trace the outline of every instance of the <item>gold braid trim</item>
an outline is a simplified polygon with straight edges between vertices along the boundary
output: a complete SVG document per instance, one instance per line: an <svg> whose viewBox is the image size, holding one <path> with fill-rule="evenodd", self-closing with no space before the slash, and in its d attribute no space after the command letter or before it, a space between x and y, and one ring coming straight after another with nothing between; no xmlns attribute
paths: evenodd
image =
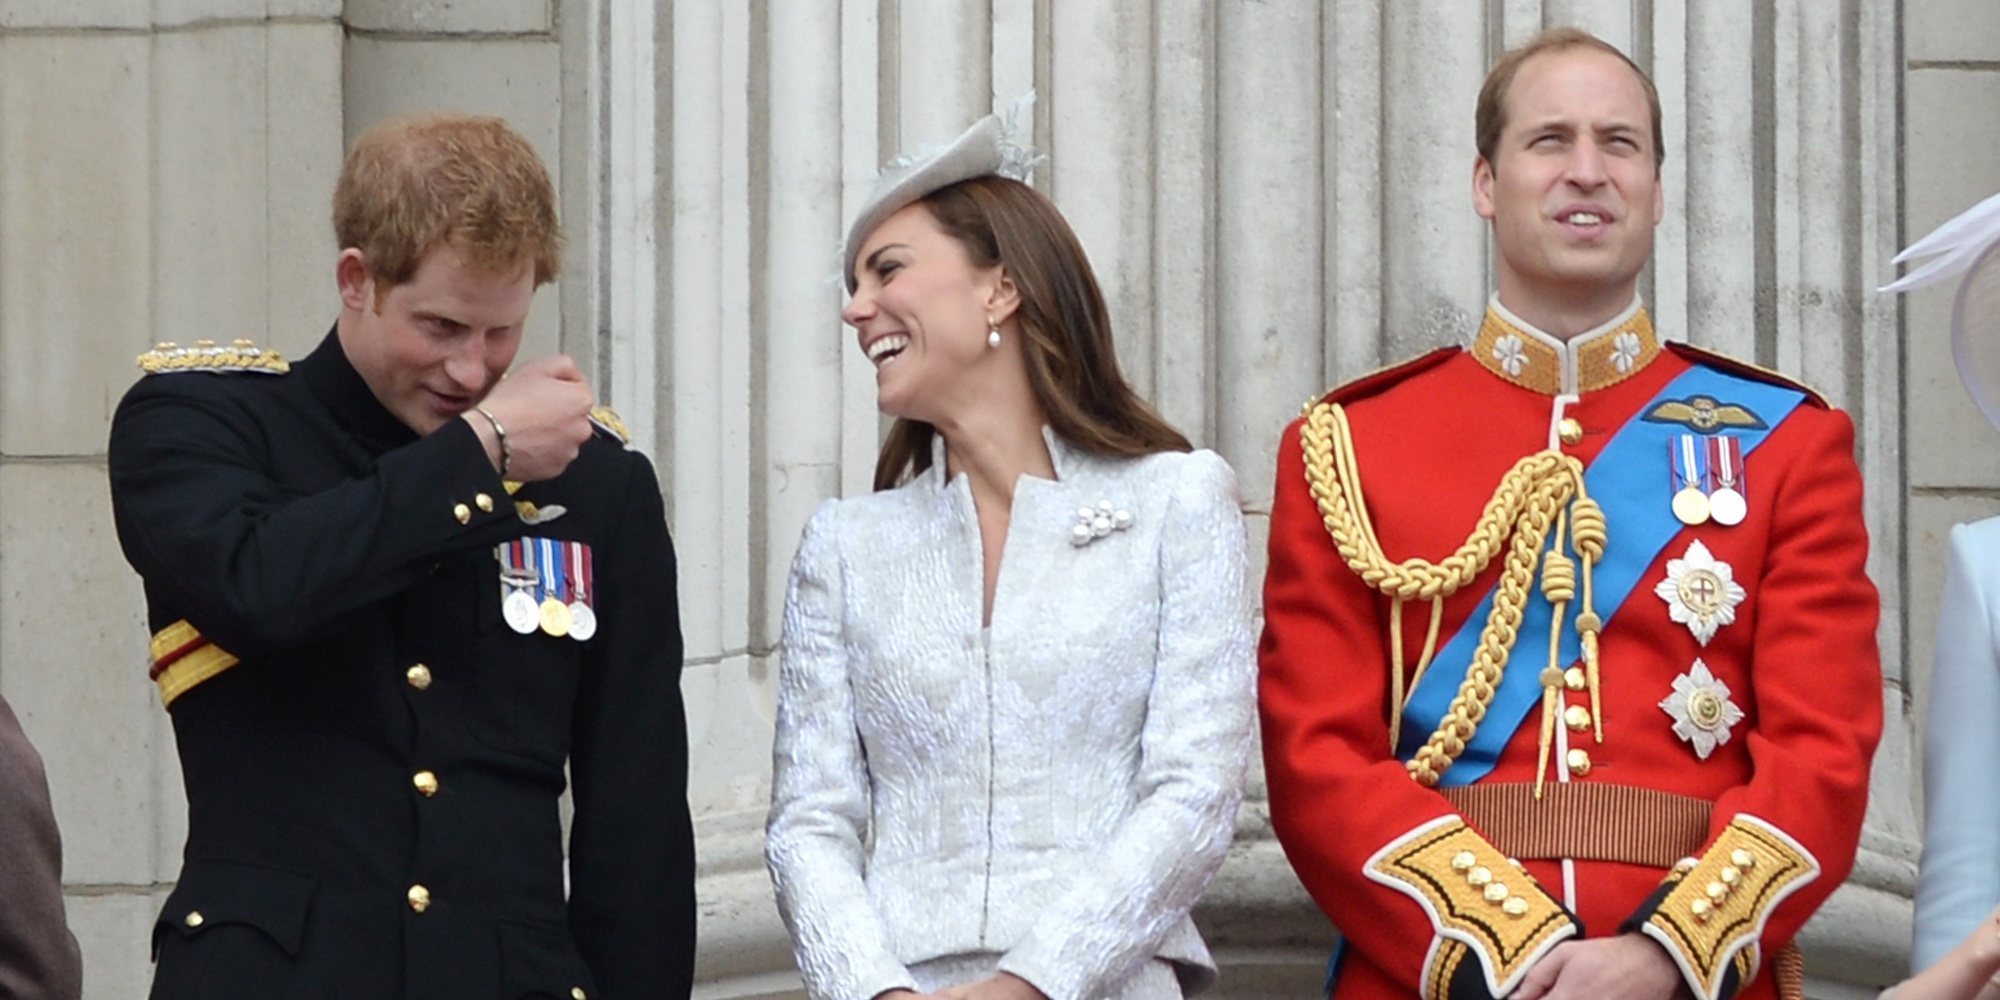
<svg viewBox="0 0 2000 1000"><path fill-rule="evenodd" d="M1415 598L1431 602L1430 635L1410 683L1414 686L1431 664L1444 600L1472 582L1506 546L1507 551L1494 602L1465 677L1438 728L1405 766L1416 781L1433 787L1474 736L1507 666L1545 542L1567 511L1570 532L1583 561L1581 609L1577 621L1595 700L1597 618L1592 607L1590 576L1606 542L1603 513L1585 492L1582 462L1551 448L1523 458L1502 478L1465 543L1437 564L1414 558L1395 563L1384 554L1366 505L1350 427L1342 406L1323 402L1309 409L1299 431L1307 482L1336 550L1369 587L1391 598L1392 707L1389 722L1392 754L1399 739L1404 695L1400 605ZM1553 629L1560 629L1566 605L1575 595L1576 576L1558 536L1542 580L1545 593L1557 607ZM1555 642L1543 684L1561 683ZM1553 709L1545 697L1544 716Z"/></svg>

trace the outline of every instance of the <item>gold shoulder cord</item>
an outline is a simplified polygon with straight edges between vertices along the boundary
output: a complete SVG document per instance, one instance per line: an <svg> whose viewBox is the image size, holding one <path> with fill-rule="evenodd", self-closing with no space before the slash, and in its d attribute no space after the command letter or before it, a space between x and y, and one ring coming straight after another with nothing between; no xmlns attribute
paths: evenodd
<svg viewBox="0 0 2000 1000"><path fill-rule="evenodd" d="M1559 649L1567 605L1576 597L1577 571L1563 544L1566 531L1582 559L1582 600L1575 624L1580 637L1598 742L1602 740L1597 637L1603 623L1594 612L1591 583L1593 566L1602 555L1607 535L1602 510L1586 494L1581 461L1551 448L1522 458L1501 480L1469 538L1439 564L1413 558L1393 563L1383 552L1367 509L1349 425L1342 406L1321 402L1310 410L1300 432L1307 481L1327 530L1343 559L1370 587L1391 598L1391 676L1390 753L1398 744L1405 696L1402 605L1412 598L1431 602L1427 639L1408 687L1414 688L1431 664L1439 634L1444 600L1476 579L1507 544L1507 555L1495 598L1467 673L1438 728L1405 765L1414 780L1434 787L1474 735L1502 677L1518 633L1538 559L1542 562L1541 587L1554 608L1548 666L1542 671L1543 702L1536 795L1541 794L1553 736L1562 677ZM1553 545L1543 550L1553 528Z"/></svg>

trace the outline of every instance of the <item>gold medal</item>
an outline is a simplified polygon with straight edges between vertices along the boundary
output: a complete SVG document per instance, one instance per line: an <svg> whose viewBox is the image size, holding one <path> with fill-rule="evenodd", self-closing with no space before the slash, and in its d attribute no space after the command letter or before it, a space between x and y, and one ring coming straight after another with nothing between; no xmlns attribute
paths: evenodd
<svg viewBox="0 0 2000 1000"><path fill-rule="evenodd" d="M551 596L544 598L539 608L541 630L552 637L563 637L568 634L571 622L571 615L567 605Z"/></svg>
<svg viewBox="0 0 2000 1000"><path fill-rule="evenodd" d="M1686 525L1693 526L1705 523L1710 517L1710 505L1708 497L1697 488L1690 486L1680 489L1672 498L1672 510L1677 519Z"/></svg>

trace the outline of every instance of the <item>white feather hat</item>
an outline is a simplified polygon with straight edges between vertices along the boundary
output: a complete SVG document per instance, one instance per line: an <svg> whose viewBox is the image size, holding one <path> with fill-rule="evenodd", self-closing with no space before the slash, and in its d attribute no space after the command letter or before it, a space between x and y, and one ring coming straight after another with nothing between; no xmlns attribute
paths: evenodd
<svg viewBox="0 0 2000 1000"><path fill-rule="evenodd" d="M1951 332L1954 363L1969 395L1989 422L2000 430L2000 194L1996 194L1948 221L1898 254L1893 263L1901 264L1929 258L1901 278L1879 289L1883 292L1901 292L1923 287L1963 274L1954 303Z"/></svg>

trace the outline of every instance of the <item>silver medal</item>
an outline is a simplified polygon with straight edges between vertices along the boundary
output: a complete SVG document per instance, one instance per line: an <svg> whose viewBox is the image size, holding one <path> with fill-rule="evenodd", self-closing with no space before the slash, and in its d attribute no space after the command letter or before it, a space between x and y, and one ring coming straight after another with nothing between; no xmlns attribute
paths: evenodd
<svg viewBox="0 0 2000 1000"><path fill-rule="evenodd" d="M503 616L509 627L518 633L526 635L535 632L540 625L540 615L539 606L530 593L524 589L512 589L503 601Z"/></svg>
<svg viewBox="0 0 2000 1000"><path fill-rule="evenodd" d="M571 618L569 626L569 636L579 641L588 641L595 633L597 625L593 609L583 601L573 601L568 606Z"/></svg>

